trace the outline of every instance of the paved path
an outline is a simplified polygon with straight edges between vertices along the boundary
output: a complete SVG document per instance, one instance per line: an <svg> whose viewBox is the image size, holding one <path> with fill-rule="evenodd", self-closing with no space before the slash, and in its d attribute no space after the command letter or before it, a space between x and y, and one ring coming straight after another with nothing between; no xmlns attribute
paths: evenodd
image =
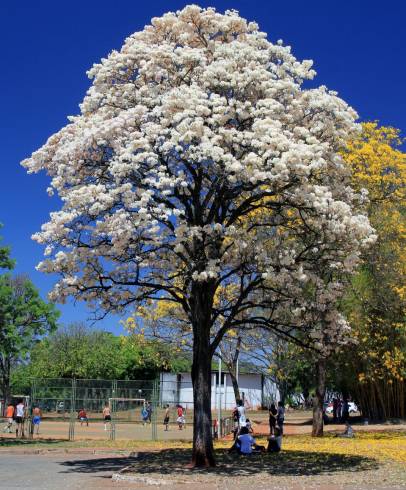
<svg viewBox="0 0 406 490"><path fill-rule="evenodd" d="M119 489L128 488L129 484L113 483L110 476L131 462L134 458L123 457L116 454L90 455L83 454L53 455L36 455L0 454L0 489L4 490L17 489L42 490L83 489L110 488Z"/></svg>

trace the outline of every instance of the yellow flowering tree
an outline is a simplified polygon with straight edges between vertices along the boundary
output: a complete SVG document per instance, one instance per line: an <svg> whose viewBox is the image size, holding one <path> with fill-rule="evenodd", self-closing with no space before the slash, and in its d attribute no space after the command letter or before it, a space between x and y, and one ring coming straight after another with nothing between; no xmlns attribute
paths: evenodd
<svg viewBox="0 0 406 490"><path fill-rule="evenodd" d="M372 418L405 417L406 393L405 387L406 365L406 326L405 322L406 302L406 256L405 237L406 227L405 214L406 155L401 149L402 140L398 129L380 126L375 122L363 123L363 130L359 137L350 142L344 157L352 172L352 184L355 190L367 189L368 193L367 211L371 223L377 231L378 238L375 244L365 252L363 264L358 274L353 280L345 302L344 307L358 341L348 354L348 360L339 359L343 366L344 386L352 390L358 398L364 414ZM350 382L356 378L355 384Z"/></svg>

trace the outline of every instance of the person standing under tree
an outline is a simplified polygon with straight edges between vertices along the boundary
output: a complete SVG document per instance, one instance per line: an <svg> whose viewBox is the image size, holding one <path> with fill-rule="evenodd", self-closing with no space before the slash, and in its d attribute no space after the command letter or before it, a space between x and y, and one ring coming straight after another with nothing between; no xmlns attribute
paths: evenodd
<svg viewBox="0 0 406 490"><path fill-rule="evenodd" d="M245 427L246 423L246 414L244 405L243 400L238 400L237 403L238 417L239 427Z"/></svg>
<svg viewBox="0 0 406 490"><path fill-rule="evenodd" d="M107 431L107 424L110 424L110 429L111 427L111 410L108 402L106 402L103 410L104 426L104 430Z"/></svg>
<svg viewBox="0 0 406 490"><path fill-rule="evenodd" d="M276 421L277 410L274 403L272 403L269 409L269 419L270 435L272 435L275 433Z"/></svg>
<svg viewBox="0 0 406 490"><path fill-rule="evenodd" d="M276 417L276 421L281 433L281 436L283 433L283 428L284 422L285 410L284 405L282 401L279 401L278 404L277 412Z"/></svg>

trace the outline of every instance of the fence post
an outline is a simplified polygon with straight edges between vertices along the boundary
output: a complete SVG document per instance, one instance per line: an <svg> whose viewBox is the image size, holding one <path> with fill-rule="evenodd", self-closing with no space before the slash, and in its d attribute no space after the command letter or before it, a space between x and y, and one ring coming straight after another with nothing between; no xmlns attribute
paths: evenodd
<svg viewBox="0 0 406 490"><path fill-rule="evenodd" d="M110 436L110 440L114 441L116 437L116 414L117 404L115 398L116 398L117 390L117 380L113 380L112 383L112 390L111 411L111 420L110 427L111 425Z"/></svg>
<svg viewBox="0 0 406 490"><path fill-rule="evenodd" d="M76 379L74 378L72 379L71 392L71 404L70 411L69 432L69 440L72 441L74 440L75 429L76 409Z"/></svg>
<svg viewBox="0 0 406 490"><path fill-rule="evenodd" d="M152 416L151 418L152 432L151 436L154 441L158 440L157 433L157 421L158 399L158 383L157 379L155 379L153 385L151 404L152 404Z"/></svg>
<svg viewBox="0 0 406 490"><path fill-rule="evenodd" d="M31 380L31 386L29 404L27 407L28 414L29 418L28 429L28 435L29 439L32 439L34 430L32 418L32 410L34 402L36 395L35 382L35 378Z"/></svg>

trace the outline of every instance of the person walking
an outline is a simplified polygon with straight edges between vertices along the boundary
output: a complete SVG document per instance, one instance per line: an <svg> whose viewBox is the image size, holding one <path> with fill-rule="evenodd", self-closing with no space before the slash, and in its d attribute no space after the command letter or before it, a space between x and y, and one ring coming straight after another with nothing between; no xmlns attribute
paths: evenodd
<svg viewBox="0 0 406 490"><path fill-rule="evenodd" d="M3 432L7 432L10 433L12 432L12 428L14 421L15 408L13 404L12 405L11 400L8 404L6 411L7 425L3 428Z"/></svg>
<svg viewBox="0 0 406 490"><path fill-rule="evenodd" d="M15 418L17 426L16 427L16 437L24 437L24 429L25 411L25 407L22 399L20 399L16 407L15 414Z"/></svg>
<svg viewBox="0 0 406 490"><path fill-rule="evenodd" d="M164 431L168 431L169 422L170 418L170 413L169 404L167 404L165 408L165 411L163 424L165 427Z"/></svg>
<svg viewBox="0 0 406 490"><path fill-rule="evenodd" d="M39 428L41 421L42 413L40 408L38 407L40 406L34 406L32 413L32 419L33 429L33 433L36 433L38 436L39 434Z"/></svg>
<svg viewBox="0 0 406 490"><path fill-rule="evenodd" d="M143 424L144 427L148 421L148 412L146 406L147 405L144 405L141 410L141 416Z"/></svg>
<svg viewBox="0 0 406 490"><path fill-rule="evenodd" d="M269 419L270 435L272 435L275 433L276 421L277 410L274 403L272 403L269 409Z"/></svg>
<svg viewBox="0 0 406 490"><path fill-rule="evenodd" d="M147 420L151 425L152 421L152 413L153 411L151 402L147 402L146 410L147 410Z"/></svg>
<svg viewBox="0 0 406 490"><path fill-rule="evenodd" d="M111 409L108 402L106 402L102 414L103 412L104 424L104 430L107 431L107 424L109 424L111 429Z"/></svg>
<svg viewBox="0 0 406 490"><path fill-rule="evenodd" d="M179 429L180 430L182 430L185 425L185 421L184 412L182 405L178 405L177 408L177 416L178 414L177 421Z"/></svg>

